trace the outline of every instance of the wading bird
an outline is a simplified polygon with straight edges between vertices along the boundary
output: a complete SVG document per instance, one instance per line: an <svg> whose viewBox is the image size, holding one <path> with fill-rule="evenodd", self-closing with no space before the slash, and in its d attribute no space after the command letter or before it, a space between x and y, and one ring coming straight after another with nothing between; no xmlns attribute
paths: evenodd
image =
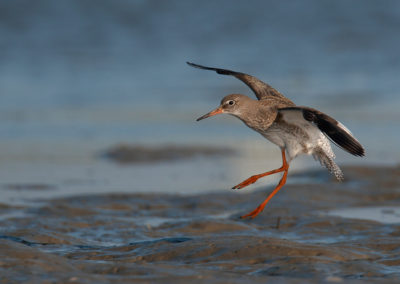
<svg viewBox="0 0 400 284"><path fill-rule="evenodd" d="M331 117L313 108L298 106L269 85L250 75L229 70L209 67L187 62L190 66L206 70L211 70L223 75L232 75L246 84L255 94L258 101L241 94L231 94L224 97L217 108L197 119L197 121L219 114L226 113L237 117L248 126L279 147L282 155L282 166L274 170L252 176L232 188L240 189L254 183L260 178L283 171L283 175L276 187L260 205L254 210L240 218L250 217L254 218L261 212L270 200L283 186L286 182L290 161L300 154L310 154L332 173L339 181L343 180L342 171L334 161L335 156L333 152L328 138L350 154L357 156L364 156L364 148L344 125Z"/></svg>

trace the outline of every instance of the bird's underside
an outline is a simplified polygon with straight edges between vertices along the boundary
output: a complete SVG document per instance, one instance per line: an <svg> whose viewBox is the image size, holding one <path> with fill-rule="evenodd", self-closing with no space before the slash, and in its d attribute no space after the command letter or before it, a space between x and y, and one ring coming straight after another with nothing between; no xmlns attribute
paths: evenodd
<svg viewBox="0 0 400 284"><path fill-rule="evenodd" d="M282 166L277 169L264 173L252 176L239 184L233 187L235 189L241 189L255 182L260 178L276 173L283 172L283 176L276 187L269 195L256 209L241 218L249 217L254 218L261 212L272 197L282 188L286 181L289 167L289 162L299 154L307 154L311 155L330 171L339 180L343 180L343 175L340 169L334 161L335 156L331 148L328 138L344 150L353 155L358 156L364 156L364 149L362 146L345 126L331 117L317 110L307 107L296 106L295 104L269 85L254 77L243 73L224 69L208 67L192 63L187 62L190 66L202 69L215 71L219 74L226 75L231 75L237 78L246 84L255 94L258 100L257 110L261 109L265 106L269 106L270 109L266 115L274 115L274 120L267 125L248 118L252 116L251 112L244 116L236 115L247 125L281 148L282 158Z"/></svg>

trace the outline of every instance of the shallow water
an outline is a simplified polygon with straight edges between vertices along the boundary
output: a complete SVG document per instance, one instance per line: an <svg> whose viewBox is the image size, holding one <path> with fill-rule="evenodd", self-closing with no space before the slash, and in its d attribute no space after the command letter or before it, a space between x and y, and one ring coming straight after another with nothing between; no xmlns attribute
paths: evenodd
<svg viewBox="0 0 400 284"><path fill-rule="evenodd" d="M234 78L191 68L184 63L190 61L243 71L256 75L281 91L298 104L312 106L330 114L348 126L366 148L367 158L355 159L336 148L338 164L396 164L400 159L400 153L396 141L400 141L398 129L400 99L398 75L400 71L398 25L400 9L398 1L386 1L385 6L373 1L356 2L308 0L301 4L257 1L250 6L242 1L208 3L169 1L164 4L151 1L101 1L94 8L80 1L69 1L61 5L43 0L37 1L3 2L0 6L2 12L0 34L1 38L0 95L0 178L2 186L13 184L46 184L57 187L60 194L114 191L145 192L151 191L192 192L224 190L250 175L278 166L280 162L279 149L232 118L222 116L195 123L196 118L214 108L225 94L235 92L252 95L246 86ZM241 157L220 162L189 163L124 168L98 160L98 154L120 143L139 145L204 145L233 147ZM317 166L310 158L293 162L293 170ZM35 9L35 14L22 10L19 2ZM8 202L11 198L5 193L0 199ZM156 179L149 176L149 172L155 173ZM213 171L218 178L211 178Z"/></svg>
<svg viewBox="0 0 400 284"><path fill-rule="evenodd" d="M400 208L398 207L382 206L384 207L377 207L345 208L336 210L332 210L326 213L331 216L335 216L345 218L359 219L366 220L371 220L387 224L400 224Z"/></svg>
<svg viewBox="0 0 400 284"><path fill-rule="evenodd" d="M398 164L400 160L398 123L400 102L399 89L400 10L398 1L334 1L308 0L297 3L253 1L251 5L242 1L217 1L200 3L196 1L97 1L96 5L83 1L22 1L0 2L0 150L0 279L9 282L76 282L80 283L137 282L212 282L231 283L276 281L300 283L314 281L392 281L399 276L398 240ZM198 122L194 119L214 108L225 94L239 92L252 95L246 86L235 79L187 67L185 61L248 72L269 83L300 105L312 106L337 118L350 129L366 148L367 157L361 159L352 157L335 147L338 163L357 165L352 168L344 168L345 183L338 184L309 157L300 157L292 162L288 183L262 215L251 221L238 220L238 216L254 208L280 177L269 177L237 193L229 189L249 176L280 166L281 158L277 148L233 118L221 116ZM160 150L157 157L138 163L121 164L103 157L106 151L121 144ZM222 157L202 155L162 160L173 149L192 148L233 149Z"/></svg>
<svg viewBox="0 0 400 284"><path fill-rule="evenodd" d="M195 195L157 194L117 194L87 195L43 201L23 207L2 206L0 250L2 257L0 264L1 279L12 281L59 281L84 283L94 281L101 283L110 281L125 282L172 282L211 281L222 283L280 281L288 284L294 281L321 282L366 281L388 283L400 277L399 239L400 223L388 220L386 215L396 214L400 205L400 168L345 167L349 181L337 184L323 171L306 173L319 177L325 183L294 184L288 185L281 191L258 217L252 220L241 220L239 216L254 208L264 198L271 187L246 194L232 191ZM378 207L382 213L379 220L374 214ZM364 217L359 219L360 207L364 210Z"/></svg>

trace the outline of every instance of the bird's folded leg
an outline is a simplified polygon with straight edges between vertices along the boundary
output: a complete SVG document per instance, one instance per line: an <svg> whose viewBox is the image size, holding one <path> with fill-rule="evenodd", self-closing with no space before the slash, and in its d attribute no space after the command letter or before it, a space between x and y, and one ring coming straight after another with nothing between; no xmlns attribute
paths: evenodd
<svg viewBox="0 0 400 284"><path fill-rule="evenodd" d="M285 170L283 166L282 167L268 172L256 175L254 175L249 178L245 180L239 184L233 187L232 189L241 189L256 182L259 179L266 176L280 172L284 171Z"/></svg>
<svg viewBox="0 0 400 284"><path fill-rule="evenodd" d="M279 168L274 170L259 174L251 176L251 177L245 180L239 184L233 187L232 189L241 189L249 185L254 183L259 179L266 176L280 172L284 171L288 168L288 164L286 160L285 154L285 150L283 148L282 151L282 159L283 165Z"/></svg>

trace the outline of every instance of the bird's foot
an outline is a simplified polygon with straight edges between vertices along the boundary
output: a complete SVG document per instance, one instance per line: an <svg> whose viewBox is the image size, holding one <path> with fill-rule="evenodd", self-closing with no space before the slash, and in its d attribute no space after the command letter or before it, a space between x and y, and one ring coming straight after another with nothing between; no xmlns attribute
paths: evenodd
<svg viewBox="0 0 400 284"><path fill-rule="evenodd" d="M262 204L261 205L256 208L256 209L249 213L240 217L242 219L250 217L252 219L254 219L258 214L262 212L265 206L266 205Z"/></svg>
<svg viewBox="0 0 400 284"><path fill-rule="evenodd" d="M233 189L241 189L256 182L260 177L259 175L255 175L249 178L237 185L232 188Z"/></svg>

